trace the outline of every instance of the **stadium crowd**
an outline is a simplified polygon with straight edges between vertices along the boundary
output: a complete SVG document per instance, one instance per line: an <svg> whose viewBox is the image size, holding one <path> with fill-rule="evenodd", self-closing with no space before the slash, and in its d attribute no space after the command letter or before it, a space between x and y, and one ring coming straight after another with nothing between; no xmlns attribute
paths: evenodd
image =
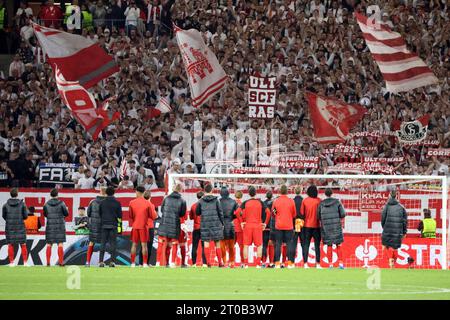
<svg viewBox="0 0 450 320"><path fill-rule="evenodd" d="M173 170L181 172L205 172L205 157L201 166L188 161L181 154L171 155L172 149L180 140L171 141L175 129L183 128L193 132L194 120L202 121L203 130L217 128L225 134L227 129L280 129L279 141L283 152L301 151L305 156L320 156L319 169L278 168L280 173L322 173L337 163L358 161L361 156L389 158L404 157L404 161L394 164L394 174L449 174L449 157L427 157L428 148L450 148L450 98L450 36L449 7L446 0L417 1L413 0L396 0L362 1L336 0L208 1L138 0L81 1L82 23L79 29L72 30L97 41L119 64L121 72L95 86L92 91L99 102L118 94L117 102L111 102L111 109L120 111L122 118L109 126L95 142L72 118L68 110L62 103L56 88L53 72L33 34L30 19L48 27L66 29L63 10L49 0L43 5L39 14L35 16L24 1L14 18L21 37L20 45L7 73L0 77L0 186L31 186L37 184L39 163L75 163L81 165L73 177L76 188L87 188L108 185L130 188L144 184L148 188L163 187L165 171L175 165ZM409 49L417 53L431 68L440 81L437 85L398 94L387 93L384 88L382 76L367 47L353 15L355 9L370 14L376 11L379 19L403 35ZM352 155L337 152L325 153L327 147L314 141L312 125L305 96L306 90L339 98L348 103L361 103L369 110L352 132L382 132L375 137L352 137L346 144L368 148ZM176 41L171 28L173 22L182 29L196 28L202 32L207 43L219 59L230 79L225 89L197 110L191 104L189 87ZM249 120L245 95L249 77L253 73L277 77L278 91L275 119ZM434 143L403 146L390 134L392 120L411 121L424 115L430 115L427 138ZM154 118L148 117L148 109L156 105L162 96L169 101L173 111ZM219 159L223 144L205 135L202 147L214 144L206 153L206 158ZM125 159L128 168L126 176L121 175L120 166ZM260 157L256 147L246 143L247 152L256 151L256 158Z"/></svg>

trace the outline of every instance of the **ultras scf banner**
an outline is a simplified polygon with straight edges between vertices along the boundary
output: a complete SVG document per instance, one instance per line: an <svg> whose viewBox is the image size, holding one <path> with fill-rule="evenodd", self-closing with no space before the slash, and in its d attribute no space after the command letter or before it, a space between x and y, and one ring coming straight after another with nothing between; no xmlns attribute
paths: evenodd
<svg viewBox="0 0 450 320"><path fill-rule="evenodd" d="M250 76L249 83L248 96L249 114L249 118L260 118L268 119L273 118L275 113L276 97L276 77L262 77Z"/></svg>

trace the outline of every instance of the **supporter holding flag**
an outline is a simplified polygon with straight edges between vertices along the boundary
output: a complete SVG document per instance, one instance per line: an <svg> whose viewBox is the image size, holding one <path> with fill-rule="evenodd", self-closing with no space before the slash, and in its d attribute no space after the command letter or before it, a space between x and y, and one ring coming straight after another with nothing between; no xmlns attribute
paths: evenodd
<svg viewBox="0 0 450 320"><path fill-rule="evenodd" d="M157 266L167 266L170 253L170 246L173 241L179 238L181 230L181 223L180 219L186 214L186 203L181 195L182 185L177 183L174 187L173 192L166 197L164 199L161 206L161 214L162 212L161 221L158 230L158 237Z"/></svg>
<svg viewBox="0 0 450 320"><path fill-rule="evenodd" d="M302 252L303 256L304 268L309 268L308 262L308 258L311 239L314 238L314 243L316 264L316 268L321 269L320 262L320 245L321 239L320 226L320 222L318 218L317 211L320 204L320 200L318 197L318 188L314 185L310 185L307 189L308 198L304 199L301 204L300 213L305 219L303 230L302 229L303 235Z"/></svg>
<svg viewBox="0 0 450 320"><path fill-rule="evenodd" d="M106 187L100 187L100 191L96 198L91 201L87 209L87 215L89 219L89 243L87 253L86 262L86 266L89 267L95 244L100 244L102 239L102 231L100 211L100 203L105 199L106 195Z"/></svg>
<svg viewBox="0 0 450 320"><path fill-rule="evenodd" d="M332 197L333 192L331 188L326 188L325 193L327 198L322 201L319 206L317 215L321 223L321 236L323 240L323 244L327 246L327 256L329 268L333 268L333 245L336 245L337 256L340 270L344 268L342 250L341 245L344 241L341 221L345 216L345 211L341 203L338 199Z"/></svg>
<svg viewBox="0 0 450 320"><path fill-rule="evenodd" d="M201 237L205 244L205 254L208 267L211 267L213 261L213 257L217 256L219 267L223 267L222 254L220 244L220 240L224 239L224 218L222 208L219 201L216 196L213 195L213 186L209 184L205 186L205 194L199 201L196 210L197 215L201 216ZM211 254L210 243L213 240L215 244L215 254Z"/></svg>
<svg viewBox="0 0 450 320"><path fill-rule="evenodd" d="M381 224L383 229L382 236L382 242L383 248L387 253L390 268L394 268L397 257L397 250L401 247L402 241L407 232L407 214L405 209L396 198L396 191L392 189L390 197L382 211Z"/></svg>
<svg viewBox="0 0 450 320"><path fill-rule="evenodd" d="M199 200L203 197L204 193L200 190L196 195L198 201L193 204L190 209L189 214L189 219L193 221L192 244L192 250L191 254L192 262L192 266L196 268L197 259L198 245L201 240L201 246L203 266L207 265L206 257L205 256L204 243L201 239L201 216L196 214L196 209Z"/></svg>
<svg viewBox="0 0 450 320"><path fill-rule="evenodd" d="M46 254L47 262L47 266L50 266L51 260L51 253L53 244L57 244L58 248L58 252L59 266L64 266L64 257L63 244L66 240L65 218L69 215L68 209L64 202L58 199L58 189L52 189L50 193L51 199L45 203L43 210L46 218L46 234L45 238L47 245Z"/></svg>
<svg viewBox="0 0 450 320"><path fill-rule="evenodd" d="M293 221L296 216L296 208L294 200L287 196L288 190L287 185L282 185L280 189L280 195L273 203L272 208L275 218L275 259L274 257L275 264L275 268L279 268L281 267L280 263L281 249L283 243L287 243L288 261L288 268L294 268L294 264L292 250L292 242L294 225Z"/></svg>
<svg viewBox="0 0 450 320"><path fill-rule="evenodd" d="M145 190L143 186L138 186L136 189L136 199L130 201L129 206L129 222L132 228L131 237L132 241L131 252L131 267L135 267L136 253L136 248L139 242L141 245L142 250L143 266L144 268L148 267L148 256L147 243L149 238L148 225L148 221L151 219L155 220L157 218L156 213L151 207L150 202L143 197Z"/></svg>
<svg viewBox="0 0 450 320"><path fill-rule="evenodd" d="M235 236L233 220L236 218L235 213L238 207L238 205L236 201L230 198L228 188L222 186L220 193L221 196L220 200L220 204L223 212L224 222L224 237L220 243L222 256L222 260L225 266L229 266L230 268L234 268L235 260ZM227 252L228 254L228 262L227 259Z"/></svg>
<svg viewBox="0 0 450 320"><path fill-rule="evenodd" d="M262 246L262 234L268 223L270 218L270 212L264 205L264 204L260 199L256 198L256 188L250 185L249 190L250 199L242 203L241 207L242 211L241 212L243 224L243 233L244 255L244 262L242 267L247 268L248 260L248 254L249 246L253 244L257 247L256 267L261 268Z"/></svg>
<svg viewBox="0 0 450 320"><path fill-rule="evenodd" d="M6 222L5 230L6 242L8 245L8 250L9 266L14 268L14 246L18 244L21 248L24 266L28 266L28 254L26 244L26 231L24 221L28 216L28 210L23 200L18 200L18 190L14 188L10 190L11 198L2 206L2 217Z"/></svg>

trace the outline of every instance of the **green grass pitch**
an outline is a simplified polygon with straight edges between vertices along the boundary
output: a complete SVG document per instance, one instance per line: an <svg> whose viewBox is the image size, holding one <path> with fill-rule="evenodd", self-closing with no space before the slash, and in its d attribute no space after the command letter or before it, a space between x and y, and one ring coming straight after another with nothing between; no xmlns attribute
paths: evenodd
<svg viewBox="0 0 450 320"><path fill-rule="evenodd" d="M80 289L67 289L67 283L76 283L69 273L73 269L69 267L27 267L0 267L0 299L165 299L295 299L450 299L450 271L432 270L411 270L401 269L380 271L380 289L369 289L367 285L368 279L372 284L374 279L365 269L320 269L240 269L198 268L194 269L142 268L117 267L115 268L79 267L80 275Z"/></svg>

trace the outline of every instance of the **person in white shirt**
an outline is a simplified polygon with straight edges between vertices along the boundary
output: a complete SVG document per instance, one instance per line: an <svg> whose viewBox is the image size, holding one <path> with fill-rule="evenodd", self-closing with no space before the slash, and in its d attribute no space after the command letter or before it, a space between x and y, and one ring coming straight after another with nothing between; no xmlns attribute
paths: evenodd
<svg viewBox="0 0 450 320"><path fill-rule="evenodd" d="M119 184L118 189L132 189L134 188L134 184L131 181L129 177L130 176L125 175L123 178L123 179Z"/></svg>
<svg viewBox="0 0 450 320"><path fill-rule="evenodd" d="M77 185L76 186L77 189L92 189L95 179L91 177L91 172L90 170L86 170L84 173L84 177L81 177L78 181Z"/></svg>
<svg viewBox="0 0 450 320"><path fill-rule="evenodd" d="M216 160L232 160L235 158L235 154L236 150L235 141L232 139L227 139L225 140L220 140L217 144L216 151L215 156L216 154Z"/></svg>
<svg viewBox="0 0 450 320"><path fill-rule="evenodd" d="M153 190L158 189L158 187L154 181L154 180L153 176L150 175L145 178L144 183L143 185L146 190Z"/></svg>
<svg viewBox="0 0 450 320"><path fill-rule="evenodd" d="M129 5L126 9L124 13L126 22L127 33L129 34L132 29L137 29L138 19L140 16L140 10L136 5L135 1L131 0Z"/></svg>

